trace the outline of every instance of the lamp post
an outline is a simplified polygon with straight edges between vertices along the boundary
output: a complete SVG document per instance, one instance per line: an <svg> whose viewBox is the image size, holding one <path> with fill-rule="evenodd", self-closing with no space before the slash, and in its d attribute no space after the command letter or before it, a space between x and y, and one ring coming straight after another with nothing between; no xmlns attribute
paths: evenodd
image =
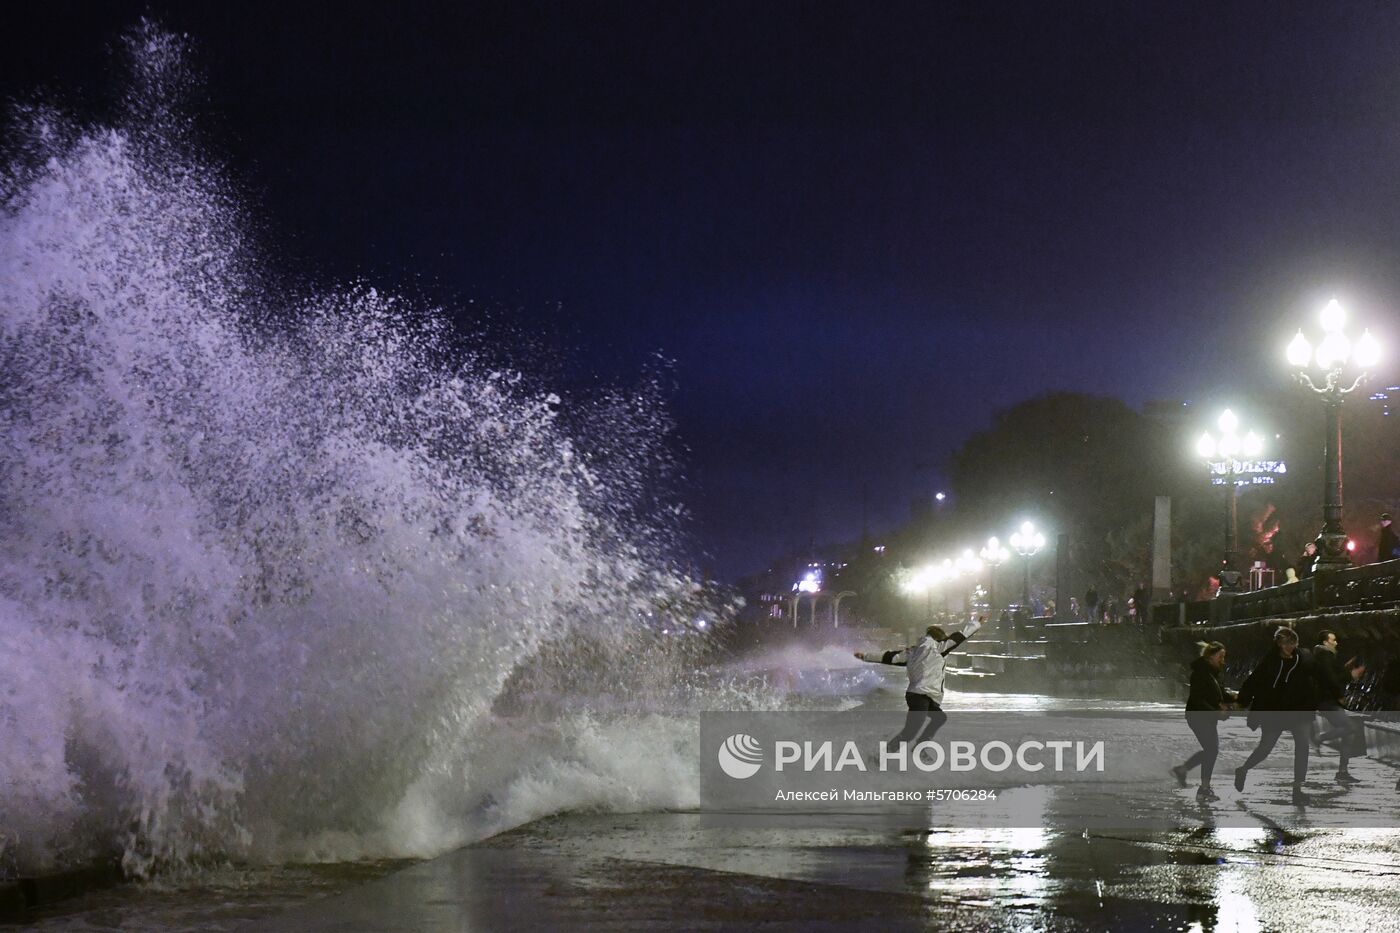
<svg viewBox="0 0 1400 933"><path fill-rule="evenodd" d="M994 618L996 609L996 591L995 578L997 568L1009 558L1010 554L1006 547L1002 545L997 537L992 536L980 551L980 557L988 569L989 590L988 599L988 614Z"/></svg>
<svg viewBox="0 0 1400 933"><path fill-rule="evenodd" d="M941 573L937 567L930 565L915 571L902 585L903 590L908 594L915 595L926 594L926 610L931 621L933 613L932 602L933 590L941 580Z"/></svg>
<svg viewBox="0 0 1400 933"><path fill-rule="evenodd" d="M1030 559L1044 547L1046 537L1041 533L1036 531L1032 522L1026 521L1021 526L1010 538L1011 547L1023 557L1024 571L1022 601L1023 607L1029 607L1030 603L1029 573Z"/></svg>
<svg viewBox="0 0 1400 933"><path fill-rule="evenodd" d="M1241 453L1248 457L1256 457L1263 451L1263 438L1251 431L1241 438L1238 433L1240 419L1227 407L1217 419L1218 436L1206 431L1197 443L1197 453L1224 476L1226 500L1225 543L1220 575L1220 592L1236 592L1242 589L1243 574L1238 570L1236 550L1237 514L1237 476L1240 465L1234 457Z"/></svg>
<svg viewBox="0 0 1400 933"><path fill-rule="evenodd" d="M969 582L965 588L968 593L975 584L975 579L980 573L984 565L982 560L973 554L972 549L965 549L955 563L956 572L961 577L969 578ZM970 613L973 600L969 596L965 603L965 607Z"/></svg>
<svg viewBox="0 0 1400 933"><path fill-rule="evenodd" d="M1354 342L1345 334L1346 312L1334 297L1323 309L1320 316L1323 337L1315 348L1300 329L1286 349L1287 360L1296 370L1296 376L1303 385L1322 398L1326 412L1325 465L1323 509L1323 527L1316 540L1318 553L1314 566L1314 571L1332 571L1350 566L1342 520L1343 499L1342 466L1341 406L1345 396L1356 390L1369 375L1369 370L1379 362L1382 350L1378 340L1367 330ZM1321 375L1321 385L1308 372L1310 366L1316 366ZM1348 387L1343 385L1353 372L1355 376Z"/></svg>

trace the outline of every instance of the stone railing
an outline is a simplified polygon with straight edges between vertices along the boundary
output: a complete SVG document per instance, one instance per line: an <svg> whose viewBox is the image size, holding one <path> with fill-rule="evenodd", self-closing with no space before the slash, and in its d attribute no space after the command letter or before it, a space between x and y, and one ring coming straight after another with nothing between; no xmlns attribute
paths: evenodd
<svg viewBox="0 0 1400 933"><path fill-rule="evenodd" d="M1300 581L1234 595L1223 594L1212 600L1182 603L1158 604L1153 607L1155 622L1165 627L1203 624L1220 625L1257 620L1316 614L1320 612L1392 608L1400 604L1400 559L1387 562L1357 566L1338 571L1320 573Z"/></svg>

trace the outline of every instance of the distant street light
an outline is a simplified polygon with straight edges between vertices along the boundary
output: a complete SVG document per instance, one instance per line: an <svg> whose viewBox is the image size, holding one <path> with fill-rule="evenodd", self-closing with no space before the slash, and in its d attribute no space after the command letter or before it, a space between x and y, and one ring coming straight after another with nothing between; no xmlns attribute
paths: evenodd
<svg viewBox="0 0 1400 933"><path fill-rule="evenodd" d="M996 569L1010 557L1010 553L1006 547L1002 545L997 537L992 536L980 552L981 558L988 568L989 589L988 598L988 615L994 617L996 609Z"/></svg>
<svg viewBox="0 0 1400 933"><path fill-rule="evenodd" d="M964 587L965 595L968 595L966 607L970 612L974 601L971 594L978 576L984 568L984 563L981 558L975 556L971 549L965 549L955 562L955 566L958 576L970 579L969 583Z"/></svg>
<svg viewBox="0 0 1400 933"><path fill-rule="evenodd" d="M1345 334L1346 311L1334 297L1324 308L1320 316L1323 337L1315 348L1300 330L1287 347L1286 356L1300 382L1322 398L1326 412L1326 442L1323 510L1324 524L1316 540L1318 551L1314 571L1338 570L1350 566L1346 534L1342 525L1343 496L1342 469L1341 406L1345 396L1356 390L1380 361L1382 349L1378 340L1367 329L1354 344ZM1307 371L1313 364L1320 370L1323 378L1320 386ZM1349 386L1342 385L1354 372L1355 376Z"/></svg>
<svg viewBox="0 0 1400 933"><path fill-rule="evenodd" d="M933 616L932 602L933 590L938 587L945 577L944 569L934 565L928 565L913 572L902 585L904 592L911 595L926 594L926 606L929 617Z"/></svg>
<svg viewBox="0 0 1400 933"><path fill-rule="evenodd" d="M1032 522L1026 521L1021 526L1010 538L1010 543L1013 549L1024 558L1024 575L1022 601L1023 607L1029 607L1030 603L1029 571L1030 559L1044 547L1046 539L1043 533L1037 532Z"/></svg>
<svg viewBox="0 0 1400 933"><path fill-rule="evenodd" d="M1241 454L1247 457L1257 457L1263 452L1264 442L1261 436L1252 431L1241 438L1238 433L1239 419L1228 407L1220 415L1217 422L1219 436L1206 431L1197 442L1196 451L1209 465L1219 464L1226 483L1226 513L1224 554L1219 575L1221 592L1235 592L1242 589L1243 574L1237 569L1236 548L1237 514L1237 474L1241 465L1235 458Z"/></svg>

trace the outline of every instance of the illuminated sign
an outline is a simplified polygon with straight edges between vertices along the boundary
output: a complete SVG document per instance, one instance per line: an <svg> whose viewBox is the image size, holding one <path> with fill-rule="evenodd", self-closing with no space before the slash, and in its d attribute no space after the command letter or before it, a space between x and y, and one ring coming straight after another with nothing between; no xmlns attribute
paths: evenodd
<svg viewBox="0 0 1400 933"><path fill-rule="evenodd" d="M1227 477L1233 472L1235 485L1239 486L1262 485L1274 485L1277 481L1277 477L1287 473L1286 462L1279 460L1234 460L1232 461L1214 461L1209 464L1212 485L1225 485L1228 481Z"/></svg>

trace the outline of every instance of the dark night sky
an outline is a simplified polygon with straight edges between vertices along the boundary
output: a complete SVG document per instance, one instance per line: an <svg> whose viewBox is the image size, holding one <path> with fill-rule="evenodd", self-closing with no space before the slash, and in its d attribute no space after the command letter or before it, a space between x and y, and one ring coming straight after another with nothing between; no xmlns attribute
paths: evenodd
<svg viewBox="0 0 1400 933"><path fill-rule="evenodd" d="M1282 386L1281 343L1334 292L1393 347L1400 347L1400 6L1381 3L613 4L460 3L450 4L136 3L13 5L0 18L0 91L11 97L44 86L62 100L98 96L111 86L108 47L144 11L192 37L207 83L210 134L294 254L327 278L360 277L465 309L490 308L563 358L574 383L633 381L655 351L676 361L675 410L688 457L697 538L722 576L754 568L787 547L859 533L863 483L876 529L894 524L936 480L935 466L998 408L1049 388L1108 393L1130 401L1194 397L1216 388Z"/></svg>

